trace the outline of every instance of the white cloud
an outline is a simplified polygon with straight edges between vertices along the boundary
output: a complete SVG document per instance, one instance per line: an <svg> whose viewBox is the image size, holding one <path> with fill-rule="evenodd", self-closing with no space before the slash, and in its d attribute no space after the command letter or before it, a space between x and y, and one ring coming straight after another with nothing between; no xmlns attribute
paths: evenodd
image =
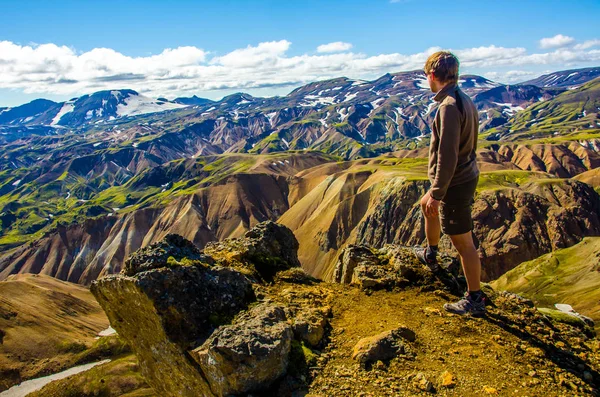
<svg viewBox="0 0 600 397"><path fill-rule="evenodd" d="M352 44L350 43L343 42L337 41L339 42L334 42L326 44L320 45L316 48L319 53L329 53L346 51L352 48Z"/></svg>
<svg viewBox="0 0 600 397"><path fill-rule="evenodd" d="M47 94L76 96L107 89L130 88L150 96L164 96L170 98L195 94L209 96L213 93L228 91L281 90L285 87L292 88L311 81L346 76L352 78L374 78L384 73L421 69L427 57L442 48L434 47L413 54L387 53L371 55L348 52L288 55L291 44L287 39L250 45L219 56L197 47L182 47L166 49L156 56L132 57L109 48L98 48L82 53L72 48L51 44L22 46L8 41L0 41L0 89L13 89L32 94ZM530 53L525 48L517 47L509 48L492 45L473 48L452 49L461 60L462 70L476 70L487 77L504 82L528 79L526 75L517 75L519 70L543 70L597 65L600 61L600 49L596 48L599 40L590 40L574 46Z"/></svg>
<svg viewBox="0 0 600 397"><path fill-rule="evenodd" d="M558 34L553 37L549 38L542 38L539 43L542 49L554 48L558 48L566 46L573 43L575 40L573 37L565 36L561 34Z"/></svg>
<svg viewBox="0 0 600 397"><path fill-rule="evenodd" d="M598 39L594 39L592 40L588 40L582 43L578 44L576 44L573 48L576 50L584 50L592 47L599 46L600 46L600 40Z"/></svg>
<svg viewBox="0 0 600 397"><path fill-rule="evenodd" d="M516 70L511 70L504 72L495 72L497 71L487 72L483 73L483 77L494 81L501 82L505 84L510 84L517 83L533 79L544 73L542 73L532 71ZM549 73L552 71L547 71L545 73Z"/></svg>
<svg viewBox="0 0 600 397"><path fill-rule="evenodd" d="M261 43L255 47L249 46L243 49L237 49L223 56L214 58L212 59L211 64L217 64L232 67L255 67L269 63L276 63L279 58L282 57L289 48L291 44L288 40L282 40L280 41L267 42Z"/></svg>

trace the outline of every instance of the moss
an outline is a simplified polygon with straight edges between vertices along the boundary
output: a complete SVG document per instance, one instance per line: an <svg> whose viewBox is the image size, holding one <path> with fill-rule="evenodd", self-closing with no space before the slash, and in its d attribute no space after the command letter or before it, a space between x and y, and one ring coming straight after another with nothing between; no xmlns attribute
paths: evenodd
<svg viewBox="0 0 600 397"><path fill-rule="evenodd" d="M330 125L337 129L343 129L349 126L348 122L342 122L338 123L333 123Z"/></svg>
<svg viewBox="0 0 600 397"><path fill-rule="evenodd" d="M82 342L69 340L65 340L65 341L60 342L57 347L60 352L67 353L78 353L84 351L88 348L86 344Z"/></svg>
<svg viewBox="0 0 600 397"><path fill-rule="evenodd" d="M147 396L152 395L148 386L141 374L135 356L130 355L105 364L97 366L87 371L56 381L50 383L40 390L27 395L33 397L98 397L119 396L128 395Z"/></svg>
<svg viewBox="0 0 600 397"><path fill-rule="evenodd" d="M477 188L478 192L489 190L494 190L509 187L517 187L523 184L531 181L537 178L546 177L547 174L538 172L517 170L502 170L498 171L494 171L482 173L480 175L479 182Z"/></svg>
<svg viewBox="0 0 600 397"><path fill-rule="evenodd" d="M538 308L539 312L547 316L554 322L567 324L581 328L586 328L587 326L584 321L576 317L555 309L545 308Z"/></svg>
<svg viewBox="0 0 600 397"><path fill-rule="evenodd" d="M131 353L131 349L128 344L117 335L111 335L109 336L101 337L90 347L76 355L71 366L83 364L101 360L101 359L121 356L125 354Z"/></svg>
<svg viewBox="0 0 600 397"><path fill-rule="evenodd" d="M296 377L304 376L308 376L308 369L312 366L316 365L316 361L317 355L308 347L302 342L296 340L292 340L289 358L288 371L289 374Z"/></svg>
<svg viewBox="0 0 600 397"><path fill-rule="evenodd" d="M216 328L217 327L223 325L231 324L233 320L233 316L220 313L211 313L208 318L209 324Z"/></svg>
<svg viewBox="0 0 600 397"><path fill-rule="evenodd" d="M55 180L60 181L64 181L67 177L69 175L68 171L64 171L62 175L61 175Z"/></svg>

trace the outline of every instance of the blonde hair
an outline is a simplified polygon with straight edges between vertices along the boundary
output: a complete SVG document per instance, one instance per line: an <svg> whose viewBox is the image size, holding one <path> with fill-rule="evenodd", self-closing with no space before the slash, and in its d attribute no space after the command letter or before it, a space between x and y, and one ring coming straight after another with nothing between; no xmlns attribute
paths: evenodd
<svg viewBox="0 0 600 397"><path fill-rule="evenodd" d="M459 74L459 60L455 55L448 51L438 51L428 57L424 67L424 72L427 74L433 73L438 80L444 83L453 82L457 83Z"/></svg>

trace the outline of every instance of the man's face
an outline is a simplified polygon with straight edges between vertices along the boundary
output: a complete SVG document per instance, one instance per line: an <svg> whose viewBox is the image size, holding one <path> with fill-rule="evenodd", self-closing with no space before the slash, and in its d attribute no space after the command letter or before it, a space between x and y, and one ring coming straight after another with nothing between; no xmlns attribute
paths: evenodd
<svg viewBox="0 0 600 397"><path fill-rule="evenodd" d="M436 80L435 81L435 77L433 73L427 73L426 71L425 75L426 73L427 80L431 90L433 93L437 93L439 91L439 87Z"/></svg>

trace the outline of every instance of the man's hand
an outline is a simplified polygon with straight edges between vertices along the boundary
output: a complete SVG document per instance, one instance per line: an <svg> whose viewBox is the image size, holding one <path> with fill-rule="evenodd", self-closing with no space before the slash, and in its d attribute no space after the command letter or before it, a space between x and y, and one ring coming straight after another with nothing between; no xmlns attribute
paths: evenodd
<svg viewBox="0 0 600 397"><path fill-rule="evenodd" d="M439 215L439 211L440 201L435 199L430 195L426 205L425 210L426 216L431 217L437 216Z"/></svg>

